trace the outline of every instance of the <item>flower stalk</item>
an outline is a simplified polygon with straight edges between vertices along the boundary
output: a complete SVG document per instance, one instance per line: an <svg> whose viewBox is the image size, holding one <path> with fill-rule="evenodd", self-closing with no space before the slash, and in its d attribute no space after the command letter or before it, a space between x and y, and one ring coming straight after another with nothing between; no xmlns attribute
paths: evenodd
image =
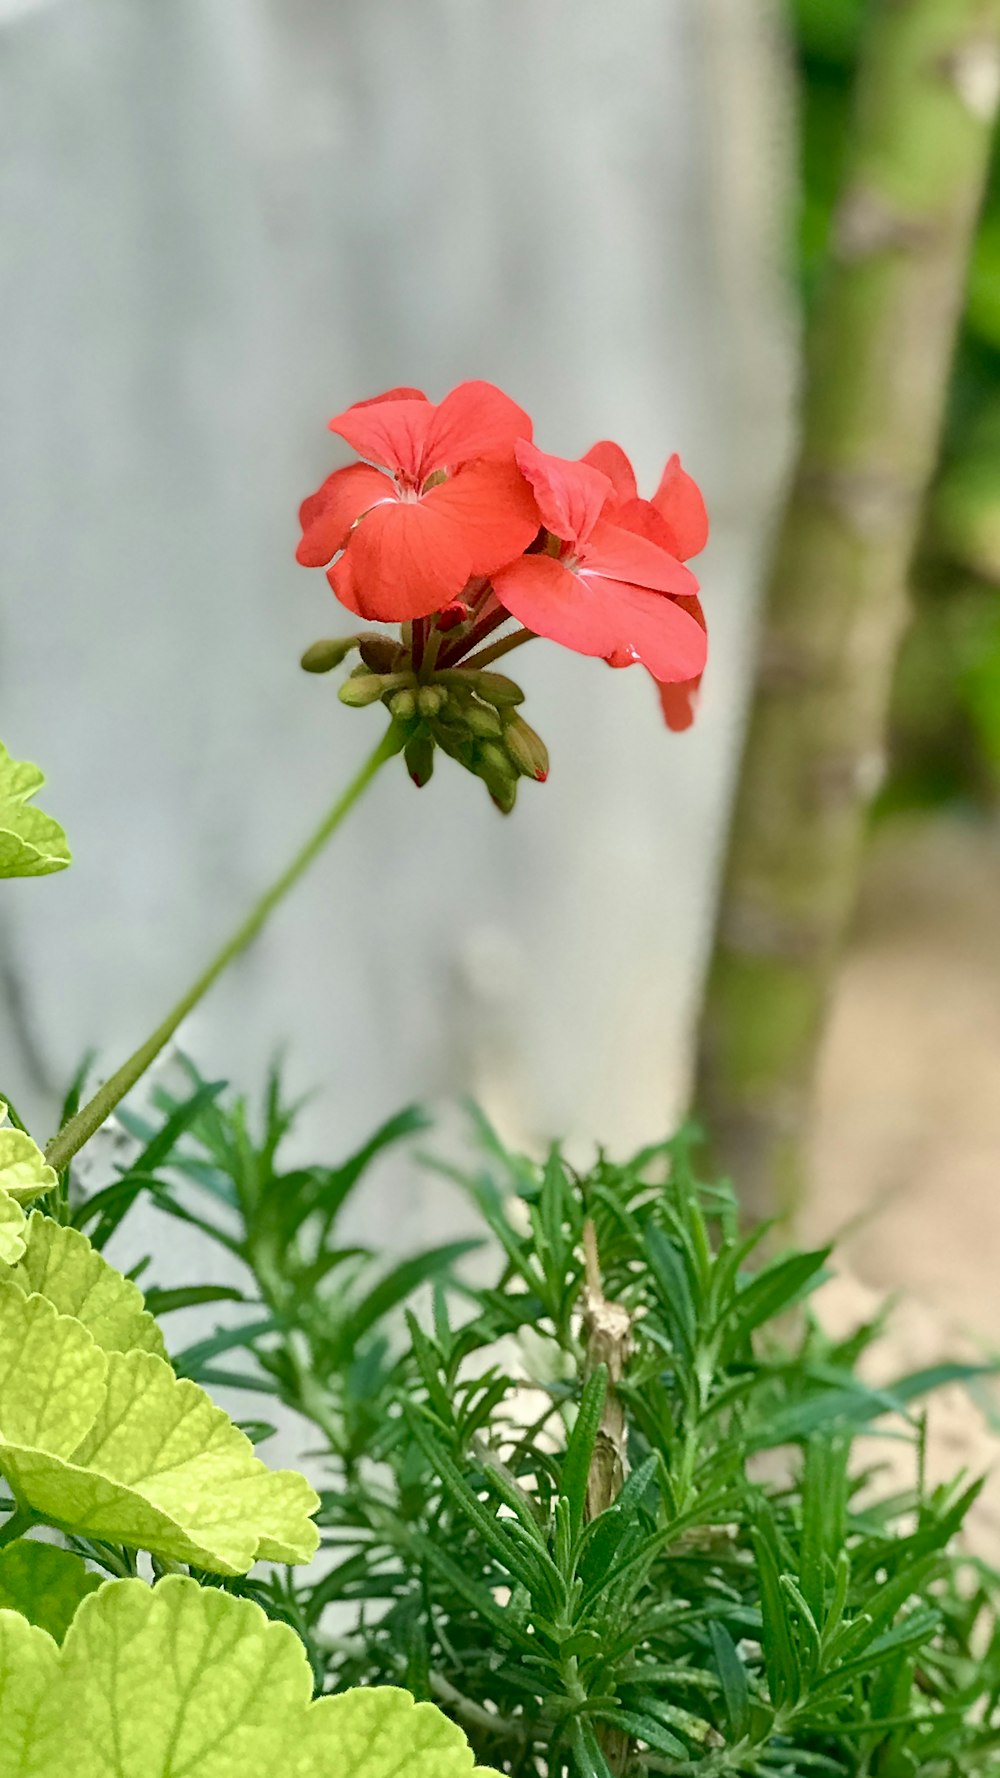
<svg viewBox="0 0 1000 1778"><path fill-rule="evenodd" d="M287 866L160 1023L52 1140L46 1151L46 1161L60 1172L101 1126L155 1060L183 1021L230 965L243 952L327 844L383 765L399 752L405 742L402 732L394 722L364 764Z"/></svg>

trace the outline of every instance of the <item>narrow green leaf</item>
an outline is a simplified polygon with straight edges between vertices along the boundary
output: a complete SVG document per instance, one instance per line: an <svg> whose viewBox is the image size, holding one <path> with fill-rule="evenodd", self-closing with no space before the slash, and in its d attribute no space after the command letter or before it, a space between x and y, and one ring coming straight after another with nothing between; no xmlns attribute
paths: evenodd
<svg viewBox="0 0 1000 1778"><path fill-rule="evenodd" d="M606 1399L608 1378L607 1366L599 1365L584 1386L574 1427L563 1458L560 1473L560 1489L569 1504L571 1533L574 1540L578 1537L584 1521L590 1465Z"/></svg>
<svg viewBox="0 0 1000 1778"><path fill-rule="evenodd" d="M730 1730L733 1739L739 1741L748 1733L750 1718L750 1701L746 1670L731 1636L721 1621L714 1619L709 1623L709 1632Z"/></svg>

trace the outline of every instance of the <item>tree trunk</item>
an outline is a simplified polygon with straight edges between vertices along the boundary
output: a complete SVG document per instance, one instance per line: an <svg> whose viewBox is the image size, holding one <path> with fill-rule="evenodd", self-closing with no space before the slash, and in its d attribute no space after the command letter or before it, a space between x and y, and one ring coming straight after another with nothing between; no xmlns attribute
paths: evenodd
<svg viewBox="0 0 1000 1778"><path fill-rule="evenodd" d="M925 491L933 469L970 244L987 166L1000 83L1000 0L873 0L860 64L855 116L826 275L810 329L806 362L802 442L770 575L755 693L734 814L701 1035L696 1096L718 1158L735 1179L750 1215L788 1213L800 1197L813 1077L833 969L856 895L867 807L879 782L893 669L906 611L905 585Z"/></svg>

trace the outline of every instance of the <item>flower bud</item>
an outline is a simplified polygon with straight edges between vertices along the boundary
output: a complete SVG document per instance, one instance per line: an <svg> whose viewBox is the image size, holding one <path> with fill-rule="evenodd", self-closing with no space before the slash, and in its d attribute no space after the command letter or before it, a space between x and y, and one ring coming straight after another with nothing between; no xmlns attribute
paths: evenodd
<svg viewBox="0 0 1000 1778"><path fill-rule="evenodd" d="M504 741L508 754L522 774L539 782L545 782L549 771L549 760L547 750L541 738L518 714L511 712L506 716L504 726Z"/></svg>
<svg viewBox="0 0 1000 1778"><path fill-rule="evenodd" d="M404 686L391 697L388 705L390 712L395 719L401 722L407 722L412 721L416 713L416 699L414 691L410 688Z"/></svg>
<svg viewBox="0 0 1000 1778"><path fill-rule="evenodd" d="M513 807L516 794L517 772L504 747L496 741L485 741L477 751L475 769L485 783L496 805L506 813Z"/></svg>
<svg viewBox="0 0 1000 1778"><path fill-rule="evenodd" d="M341 664L346 657L358 644L358 638L354 636L340 638L320 639L308 647L303 654L300 663L303 669L310 673L321 674L332 670Z"/></svg>
<svg viewBox="0 0 1000 1778"><path fill-rule="evenodd" d="M377 675L362 672L347 679L339 688L338 695L341 702L350 707L364 707L380 699L385 688L382 678Z"/></svg>
<svg viewBox="0 0 1000 1778"><path fill-rule="evenodd" d="M484 670L466 675L477 695L487 702L498 708L519 704L524 701L524 692L516 683L505 675Z"/></svg>
<svg viewBox="0 0 1000 1778"><path fill-rule="evenodd" d="M373 672L383 674L392 672L400 647L398 640L376 633L366 633L359 638L359 650L362 661Z"/></svg>
<svg viewBox="0 0 1000 1778"><path fill-rule="evenodd" d="M430 780L433 770L434 745L425 731L410 739L404 750L405 763L411 779L420 789Z"/></svg>
<svg viewBox="0 0 1000 1778"><path fill-rule="evenodd" d="M467 728L475 735L482 738L499 738L504 731L500 719L494 710L471 699L462 711L462 717Z"/></svg>
<svg viewBox="0 0 1000 1778"><path fill-rule="evenodd" d="M443 687L436 685L423 685L418 688L416 700L420 715L428 719L437 716L446 702L447 694Z"/></svg>

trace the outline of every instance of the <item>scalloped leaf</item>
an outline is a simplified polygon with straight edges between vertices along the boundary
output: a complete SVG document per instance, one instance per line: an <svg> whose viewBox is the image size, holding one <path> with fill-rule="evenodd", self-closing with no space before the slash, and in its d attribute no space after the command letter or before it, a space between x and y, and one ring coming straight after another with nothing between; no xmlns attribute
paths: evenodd
<svg viewBox="0 0 1000 1778"><path fill-rule="evenodd" d="M60 1651L36 1629L7 1630L0 1612L0 1662L5 1654L10 1697L33 1700L8 1727L9 1765L0 1754L0 1771L50 1778L172 1778L181 1773L202 1778L246 1778L249 1773L301 1778L472 1778L475 1760L463 1734L431 1704L416 1704L408 1693L376 1687L311 1703L311 1675L303 1647L289 1626L268 1621L258 1605L172 1575L151 1590L142 1580L108 1581L81 1605Z"/></svg>
<svg viewBox="0 0 1000 1778"><path fill-rule="evenodd" d="M31 762L13 760L4 745L0 742L0 877L40 876L64 869L71 863L71 855L64 830L54 819L28 802L45 782L44 774Z"/></svg>
<svg viewBox="0 0 1000 1778"><path fill-rule="evenodd" d="M53 1720L49 1706L59 1671L59 1650L53 1638L15 1611L0 1608L0 1773L9 1778L54 1778L59 1757L65 1757L66 1724L61 1729ZM44 1706L47 1721L40 1720Z"/></svg>
<svg viewBox="0 0 1000 1778"><path fill-rule="evenodd" d="M61 1642L81 1601L101 1585L101 1577L88 1571L82 1558L63 1548L31 1539L20 1539L0 1551L0 1609L18 1611L33 1624L48 1632L57 1642Z"/></svg>
<svg viewBox="0 0 1000 1778"><path fill-rule="evenodd" d="M21 1205L0 1187L0 1264L6 1267L15 1265L25 1253L26 1219Z"/></svg>
<svg viewBox="0 0 1000 1778"><path fill-rule="evenodd" d="M7 1114L7 1106L0 1100L0 1158L0 1188L17 1201L25 1205L39 1195L52 1189L57 1183L57 1174L46 1162L43 1152L27 1133L3 1124Z"/></svg>
<svg viewBox="0 0 1000 1778"><path fill-rule="evenodd" d="M291 1563L309 1561L319 1544L312 1516L320 1501L306 1479L294 1471L270 1471L256 1456L249 1440L195 1383L176 1377L165 1360L147 1351L104 1352L83 1323L9 1280L0 1282L0 1467L17 1499L60 1528L130 1545L222 1574L244 1574L258 1558Z"/></svg>
<svg viewBox="0 0 1000 1778"><path fill-rule="evenodd" d="M149 1351L167 1360L164 1338L152 1315L146 1310L142 1293L134 1282L127 1279L98 1252L82 1232L35 1212L27 1220L24 1252L18 1263L0 1267L0 1277L16 1284L26 1295L37 1294L51 1302L59 1313L79 1320L104 1352Z"/></svg>

